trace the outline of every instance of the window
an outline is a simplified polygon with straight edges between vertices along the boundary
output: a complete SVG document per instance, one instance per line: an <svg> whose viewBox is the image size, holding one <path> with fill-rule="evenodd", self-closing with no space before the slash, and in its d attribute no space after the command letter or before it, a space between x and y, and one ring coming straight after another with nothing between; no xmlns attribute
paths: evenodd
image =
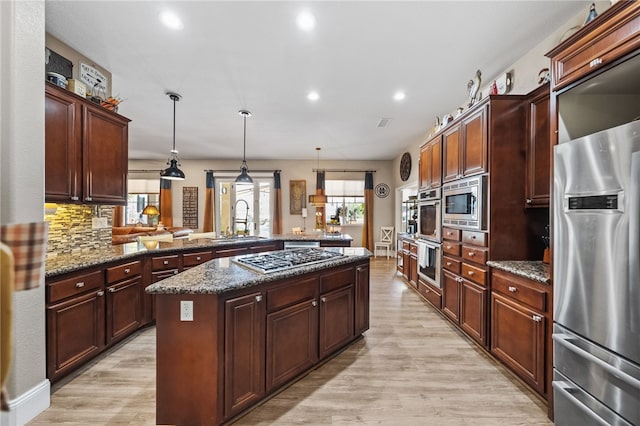
<svg viewBox="0 0 640 426"><path fill-rule="evenodd" d="M216 192L217 196L216 205L216 216L217 232L221 234L229 233L251 235L270 236L272 223L271 214L271 193L274 179L253 177L255 182L251 184L235 183L233 178L216 178Z"/></svg>
<svg viewBox="0 0 640 426"><path fill-rule="evenodd" d="M332 219L340 220L341 224L364 224L364 180L325 180L325 193L327 196L327 203L325 207L328 223Z"/></svg>
<svg viewBox="0 0 640 426"><path fill-rule="evenodd" d="M130 179L128 182L128 190L127 205L125 211L125 224L136 224L140 223L146 225L157 225L158 216L149 217L141 213L146 206L151 204L159 208L159 179Z"/></svg>

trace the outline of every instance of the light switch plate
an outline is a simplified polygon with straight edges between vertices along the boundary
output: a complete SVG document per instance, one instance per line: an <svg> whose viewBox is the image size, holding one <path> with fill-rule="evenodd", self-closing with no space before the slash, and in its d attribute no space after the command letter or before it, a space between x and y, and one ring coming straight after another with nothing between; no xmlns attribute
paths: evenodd
<svg viewBox="0 0 640 426"><path fill-rule="evenodd" d="M193 321L193 301L180 301L180 321Z"/></svg>

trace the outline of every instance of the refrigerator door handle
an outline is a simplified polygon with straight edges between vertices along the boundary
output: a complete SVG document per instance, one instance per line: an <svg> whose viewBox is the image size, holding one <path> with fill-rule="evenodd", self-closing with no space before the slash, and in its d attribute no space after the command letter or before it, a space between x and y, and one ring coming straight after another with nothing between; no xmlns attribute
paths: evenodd
<svg viewBox="0 0 640 426"><path fill-rule="evenodd" d="M611 418L612 414L607 412L608 410L599 408L598 404L591 403L586 393L579 388L566 381L553 381L552 385L555 392L570 402L589 418L589 424L596 426L610 426L614 421L617 426L631 425L620 418ZM601 414L597 411L603 411ZM579 420L588 420L584 418ZM556 419L559 417L556 414ZM604 415L607 419L603 418Z"/></svg>
<svg viewBox="0 0 640 426"><path fill-rule="evenodd" d="M628 197L629 205L629 276L628 283L629 287L628 308L630 315L630 328L633 333L640 334L640 307L640 218L640 188L637 186L640 181L640 152L634 152L631 156L631 167L629 191Z"/></svg>
<svg viewBox="0 0 640 426"><path fill-rule="evenodd" d="M587 351L579 347L571 342L576 338L565 334L553 334L552 339L553 337L554 342L563 346L570 351L586 359L600 367L608 373L636 389L640 392L640 380L630 375L623 371L618 369Z"/></svg>

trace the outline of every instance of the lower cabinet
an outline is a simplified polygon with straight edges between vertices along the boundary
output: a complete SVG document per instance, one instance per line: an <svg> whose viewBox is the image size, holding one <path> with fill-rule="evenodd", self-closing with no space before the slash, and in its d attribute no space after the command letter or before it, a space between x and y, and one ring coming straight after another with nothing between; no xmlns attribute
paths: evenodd
<svg viewBox="0 0 640 426"><path fill-rule="evenodd" d="M551 369L550 356L550 347L551 343L547 329L552 323L548 305L548 290L545 285L501 271L494 270L492 274L491 317L491 352L495 356L538 392L544 396L548 394L550 384L546 379L547 369Z"/></svg>
<svg viewBox="0 0 640 426"><path fill-rule="evenodd" d="M225 417L231 417L239 413L261 399L265 392L265 377L264 370L265 348L264 332L265 316L265 307L264 296L262 292L257 292L225 301L225 319L224 332L225 340L224 357L225 361L224 384L225 391L224 402Z"/></svg>
<svg viewBox="0 0 640 426"><path fill-rule="evenodd" d="M368 264L356 267L355 292L355 334L360 335L369 329L369 321L370 313L369 309L370 293L370 268Z"/></svg>
<svg viewBox="0 0 640 426"><path fill-rule="evenodd" d="M459 323L460 311L461 278L447 271L443 271L442 276L442 309L443 313L456 323Z"/></svg>
<svg viewBox="0 0 640 426"><path fill-rule="evenodd" d="M319 359L324 358L349 342L354 337L354 309L353 286L349 286L344 288L320 295L319 330Z"/></svg>
<svg viewBox="0 0 640 426"><path fill-rule="evenodd" d="M486 347L487 343L487 303L488 293L487 289L463 278L460 284L460 327L471 337Z"/></svg>
<svg viewBox="0 0 640 426"><path fill-rule="evenodd" d="M107 286L106 289L106 341L107 345L117 342L140 327L142 320L142 305L141 301L142 287L142 266L140 260L109 268L106 271Z"/></svg>

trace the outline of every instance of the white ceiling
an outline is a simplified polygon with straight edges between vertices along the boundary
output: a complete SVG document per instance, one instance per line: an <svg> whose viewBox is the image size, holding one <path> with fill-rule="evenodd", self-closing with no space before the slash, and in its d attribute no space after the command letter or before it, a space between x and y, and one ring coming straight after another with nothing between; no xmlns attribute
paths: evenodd
<svg viewBox="0 0 640 426"><path fill-rule="evenodd" d="M586 1L515 1L493 2L419 1L285 2L149 1L46 1L46 31L113 73L113 93L125 99L119 112L130 118L129 153L130 159L166 159L172 144L172 101L164 94L168 89L184 96L176 106L176 144L182 159L237 159L242 157L242 119L237 110L246 108L254 114L247 121L247 159L316 159L315 147L322 147L321 158L340 160L391 160L426 135L436 117L452 111L467 100L467 83L479 68L486 82L496 77L553 31L588 6ZM302 32L295 24L296 14L305 9L315 14L317 25L311 33ZM159 23L159 13L168 9L178 14L184 23L183 30L171 30ZM318 90L320 100L313 104L305 98L309 90ZM406 99L398 103L391 98L398 89L406 92ZM379 119L393 118L387 128L376 128Z"/></svg>

